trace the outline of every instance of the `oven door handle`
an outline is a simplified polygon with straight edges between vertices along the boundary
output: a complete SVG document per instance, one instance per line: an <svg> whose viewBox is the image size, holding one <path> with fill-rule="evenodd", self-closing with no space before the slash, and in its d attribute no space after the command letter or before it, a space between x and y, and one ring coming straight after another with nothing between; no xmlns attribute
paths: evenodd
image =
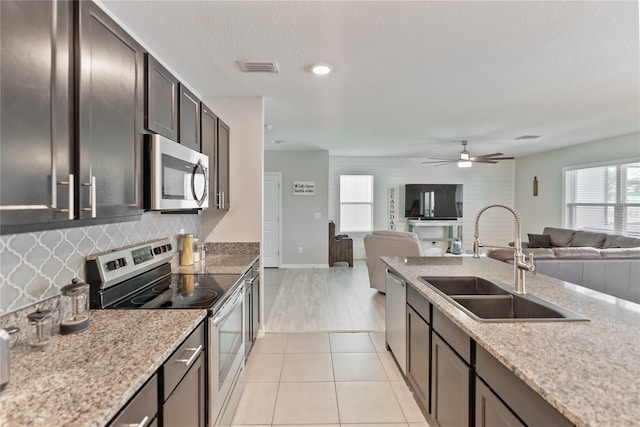
<svg viewBox="0 0 640 427"><path fill-rule="evenodd" d="M225 303L217 315L213 319L213 326L216 327L225 320L232 314L236 307L242 303L244 298L244 287L239 288L231 298L233 299L231 302Z"/></svg>

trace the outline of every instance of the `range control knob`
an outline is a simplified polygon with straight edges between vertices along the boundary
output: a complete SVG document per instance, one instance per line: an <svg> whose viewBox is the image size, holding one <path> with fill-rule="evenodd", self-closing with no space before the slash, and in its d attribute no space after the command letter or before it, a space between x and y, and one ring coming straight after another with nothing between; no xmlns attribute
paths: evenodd
<svg viewBox="0 0 640 427"><path fill-rule="evenodd" d="M156 255L161 254L159 253L163 252L163 248L161 247L157 247L153 249L153 253Z"/></svg>
<svg viewBox="0 0 640 427"><path fill-rule="evenodd" d="M166 245L165 246L167 250L167 251L171 251L172 250L172 246L170 243Z"/></svg>
<svg viewBox="0 0 640 427"><path fill-rule="evenodd" d="M120 266L121 267L127 266L127 263L126 258L123 257L123 258L118 259Z"/></svg>

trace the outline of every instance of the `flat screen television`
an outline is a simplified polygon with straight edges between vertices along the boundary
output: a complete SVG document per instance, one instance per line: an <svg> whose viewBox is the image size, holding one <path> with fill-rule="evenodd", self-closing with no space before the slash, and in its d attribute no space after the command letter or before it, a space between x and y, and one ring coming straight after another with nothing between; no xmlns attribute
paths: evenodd
<svg viewBox="0 0 640 427"><path fill-rule="evenodd" d="M405 184L405 216L407 219L446 220L454 220L463 216L463 184Z"/></svg>

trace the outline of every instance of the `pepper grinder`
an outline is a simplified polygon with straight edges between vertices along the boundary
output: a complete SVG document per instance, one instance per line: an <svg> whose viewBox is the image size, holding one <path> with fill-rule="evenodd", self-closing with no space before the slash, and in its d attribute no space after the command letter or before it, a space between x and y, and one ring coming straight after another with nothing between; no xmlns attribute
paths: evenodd
<svg viewBox="0 0 640 427"><path fill-rule="evenodd" d="M61 289L62 296L61 300L62 306L62 313L60 325L60 333L63 335L80 332L88 328L90 324L90 319L88 309L88 297L89 285L74 278L70 284L65 286Z"/></svg>

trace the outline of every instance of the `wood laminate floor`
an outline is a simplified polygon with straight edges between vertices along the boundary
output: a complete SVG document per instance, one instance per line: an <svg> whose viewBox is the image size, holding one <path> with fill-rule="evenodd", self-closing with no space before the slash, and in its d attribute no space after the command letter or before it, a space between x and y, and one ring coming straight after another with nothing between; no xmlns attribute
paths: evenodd
<svg viewBox="0 0 640 427"><path fill-rule="evenodd" d="M369 280L364 260L356 260L353 267L310 268L298 269L264 269L265 294L266 332L373 331L383 332L385 328L385 297L369 286Z"/></svg>

